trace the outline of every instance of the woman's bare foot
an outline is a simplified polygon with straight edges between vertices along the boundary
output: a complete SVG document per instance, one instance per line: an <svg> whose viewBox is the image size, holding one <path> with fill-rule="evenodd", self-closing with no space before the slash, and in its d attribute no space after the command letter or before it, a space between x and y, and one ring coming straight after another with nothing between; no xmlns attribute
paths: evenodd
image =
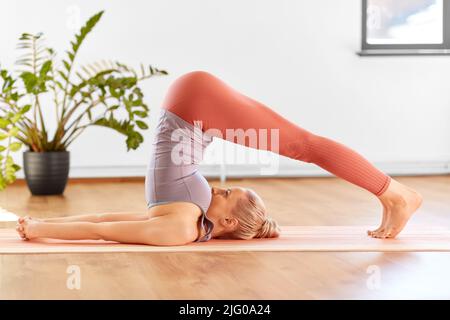
<svg viewBox="0 0 450 320"><path fill-rule="evenodd" d="M18 223L16 227L16 230L21 238L24 240L27 240L25 235L23 226L22 225Z"/></svg>
<svg viewBox="0 0 450 320"><path fill-rule="evenodd" d="M395 238L403 229L412 215L420 206L423 200L421 195L413 189L402 184L391 178L390 184L387 190L382 195L378 197L382 203L384 211L383 212L383 220L381 226L377 229L373 231L369 231L369 235L375 238Z"/></svg>
<svg viewBox="0 0 450 320"><path fill-rule="evenodd" d="M23 240L30 240L39 237L38 232L39 226L42 222L38 219L27 216L26 217L20 218L19 219L18 224L16 228L17 231Z"/></svg>

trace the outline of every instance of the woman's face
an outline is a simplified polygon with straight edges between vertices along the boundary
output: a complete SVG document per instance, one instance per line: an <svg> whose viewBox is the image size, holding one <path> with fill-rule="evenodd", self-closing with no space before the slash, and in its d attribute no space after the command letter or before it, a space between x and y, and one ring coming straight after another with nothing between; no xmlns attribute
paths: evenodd
<svg viewBox="0 0 450 320"><path fill-rule="evenodd" d="M227 188L211 187L212 198L211 203L207 212L208 218L215 220L225 219L229 219L233 218L232 211L239 199L245 197L246 189L241 187L231 187Z"/></svg>

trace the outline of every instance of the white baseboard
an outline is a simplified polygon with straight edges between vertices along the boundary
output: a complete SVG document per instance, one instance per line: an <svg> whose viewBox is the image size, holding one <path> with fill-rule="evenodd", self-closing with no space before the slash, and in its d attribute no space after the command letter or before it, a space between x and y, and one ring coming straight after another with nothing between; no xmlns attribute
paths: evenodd
<svg viewBox="0 0 450 320"><path fill-rule="evenodd" d="M274 174L261 174L261 165L230 164L225 166L208 164L204 164L200 165L200 171L205 177L212 178L220 178L222 175L228 178L273 177L313 177L332 176L332 174L313 164L297 164L281 164ZM401 175L427 175L450 174L450 161L424 161L416 162L413 161L409 162L384 162L374 163L375 166L382 171L392 176ZM145 177L147 166L123 166L71 166L69 176L73 178L119 177ZM23 169L16 174L18 178L24 178Z"/></svg>

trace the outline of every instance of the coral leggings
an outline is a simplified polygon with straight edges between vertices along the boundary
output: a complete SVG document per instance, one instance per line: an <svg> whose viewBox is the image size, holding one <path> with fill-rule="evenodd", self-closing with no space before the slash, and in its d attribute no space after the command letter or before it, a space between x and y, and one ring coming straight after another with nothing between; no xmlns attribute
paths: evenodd
<svg viewBox="0 0 450 320"><path fill-rule="evenodd" d="M372 165L367 159L345 145L325 137L310 132L289 121L265 105L239 92L212 74L202 71L194 71L185 74L176 79L170 87L164 100L162 107L172 112L184 120L192 124L200 120L202 131L213 129L222 134L221 138L225 139L227 135L226 129L267 129L268 133L272 129L278 129L278 153L289 158L315 164L335 175L367 190L377 196L381 195L388 187L391 178ZM262 149L250 143L250 139L237 139L233 138L229 141L244 145L248 147ZM271 135L267 134L267 147L261 148L267 151L272 144Z"/></svg>

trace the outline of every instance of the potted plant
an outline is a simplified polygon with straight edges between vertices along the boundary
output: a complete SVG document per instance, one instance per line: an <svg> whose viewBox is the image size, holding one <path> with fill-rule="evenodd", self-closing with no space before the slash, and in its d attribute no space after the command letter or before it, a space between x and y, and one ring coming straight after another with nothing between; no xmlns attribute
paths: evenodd
<svg viewBox="0 0 450 320"><path fill-rule="evenodd" d="M138 71L122 63L115 61L102 61L82 66L75 71L74 62L80 47L86 37L92 30L103 15L102 10L89 19L76 35L64 59L55 64L56 56L55 51L45 45L42 33L34 35L25 33L19 38L18 49L25 52L15 63L22 69L13 72L0 68L0 191L16 180L16 172L22 168L14 162L10 152L18 152L23 145L29 148L23 155L23 162L25 177L31 193L36 195L49 194L60 194L64 191L69 171L69 154L68 147L88 126L101 126L113 129L126 136L127 151L138 148L143 141L143 137L137 129L149 129L143 120L148 117L149 107L143 102L143 93L138 85L140 81L159 75L168 75L166 71L149 66L145 68L141 63ZM57 121L53 135L48 131L43 116L43 112L54 112ZM43 103L42 95L50 95L52 103Z"/></svg>

